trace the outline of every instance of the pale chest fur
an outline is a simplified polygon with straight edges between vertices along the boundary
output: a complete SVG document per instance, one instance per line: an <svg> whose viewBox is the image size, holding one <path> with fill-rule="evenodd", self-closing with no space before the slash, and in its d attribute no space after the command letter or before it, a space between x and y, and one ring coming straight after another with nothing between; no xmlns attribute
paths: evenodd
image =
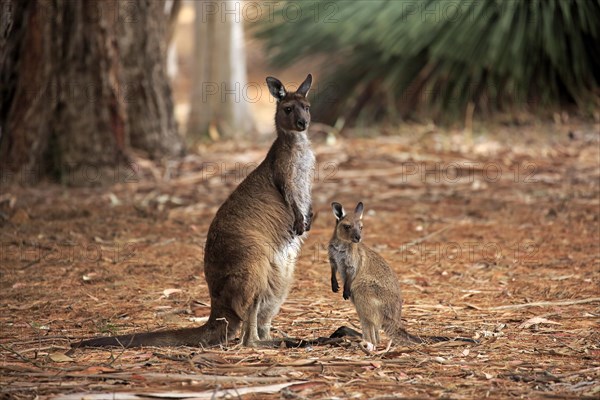
<svg viewBox="0 0 600 400"><path fill-rule="evenodd" d="M297 193L298 204L304 214L307 215L310 209L311 201L311 194L315 165L315 157L305 132L298 139L290 154L291 176L291 182L292 186Z"/></svg>
<svg viewBox="0 0 600 400"><path fill-rule="evenodd" d="M292 192L292 196L303 214L308 216L311 206L311 196L312 186L315 164L315 157L305 132L296 137L294 144L284 153L282 159L286 160L284 168L288 168L289 174L287 178L290 182L287 186ZM283 278L291 280L303 240L303 236L294 236L284 242L273 251L273 261L278 267Z"/></svg>
<svg viewBox="0 0 600 400"><path fill-rule="evenodd" d="M273 252L273 263L278 266L282 278L286 281L291 281L294 272L296 261L300 252L300 249L303 241L301 237L296 236L285 243Z"/></svg>

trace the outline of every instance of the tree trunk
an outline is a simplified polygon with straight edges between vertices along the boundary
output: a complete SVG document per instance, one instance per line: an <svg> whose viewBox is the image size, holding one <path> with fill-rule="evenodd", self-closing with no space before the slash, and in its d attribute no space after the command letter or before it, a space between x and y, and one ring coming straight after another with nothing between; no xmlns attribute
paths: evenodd
<svg viewBox="0 0 600 400"><path fill-rule="evenodd" d="M48 63L40 62L45 58L43 42L48 28L47 24L43 23L39 8L30 1L3 0L0 4L2 13L0 20L0 99L0 159L1 185L14 180L33 180L40 177L35 172L39 166L47 146L49 128L46 123L52 111L52 105L44 101L38 93L40 88L45 87L51 73ZM24 48L31 49L25 53Z"/></svg>
<svg viewBox="0 0 600 400"><path fill-rule="evenodd" d="M137 146L153 157L180 155L183 150L182 139L177 135L169 84L164 71L164 20L163 3L146 0L115 2L110 1L48 0L0 0L2 14L0 20L0 185L15 181L24 184L34 184L45 175L51 175L69 185L93 185L110 183L131 177L131 167L119 168L121 164L128 163L129 145ZM117 42L117 36L122 33L125 37Z"/></svg>
<svg viewBox="0 0 600 400"><path fill-rule="evenodd" d="M149 0L135 0L137 1L120 2L119 34L118 38L124 72L126 97L125 102L129 119L129 127L132 147L142 150L155 160L165 156L181 156L184 151L183 141L177 131L171 89L166 72L166 54L168 19L163 1Z"/></svg>
<svg viewBox="0 0 600 400"><path fill-rule="evenodd" d="M118 162L124 160L123 151L127 145L124 111L118 97L117 84L119 75L115 42L114 26L106 13L99 12L94 3L74 1L27 1L13 0L3 2L4 9L9 9L12 19L5 39L10 51L4 55L1 66L3 85L7 83L11 89L4 100L1 120L2 134L0 145L1 169L23 183L35 183L42 175L55 172L63 182L76 185L101 183L115 179L111 171Z"/></svg>
<svg viewBox="0 0 600 400"><path fill-rule="evenodd" d="M255 130L255 123L249 107L248 88L242 14L240 9L240 2L229 0L218 1L210 0L195 1L195 46L192 94L187 134L192 141L202 140L209 134L212 139L223 138L236 138Z"/></svg>

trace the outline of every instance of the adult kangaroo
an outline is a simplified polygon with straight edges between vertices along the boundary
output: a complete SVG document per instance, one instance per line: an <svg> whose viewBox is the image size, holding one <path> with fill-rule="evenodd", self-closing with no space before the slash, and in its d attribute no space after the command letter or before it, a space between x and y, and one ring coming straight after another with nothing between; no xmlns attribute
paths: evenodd
<svg viewBox="0 0 600 400"><path fill-rule="evenodd" d="M72 345L90 347L113 346L135 347L140 346L208 346L224 343L236 337L241 326L242 344L253 347L260 341L270 339L271 322L288 294L292 282L295 265L305 232L310 230L312 217L311 196L315 159L307 134L310 118L310 105L306 97L313 81L310 73L296 92L289 92L278 79L271 77L266 78L268 89L277 101L275 120L277 137L261 164L244 179L221 206L213 220L208 231L204 255L204 272L211 298L211 311L207 323L201 327L89 339Z"/></svg>

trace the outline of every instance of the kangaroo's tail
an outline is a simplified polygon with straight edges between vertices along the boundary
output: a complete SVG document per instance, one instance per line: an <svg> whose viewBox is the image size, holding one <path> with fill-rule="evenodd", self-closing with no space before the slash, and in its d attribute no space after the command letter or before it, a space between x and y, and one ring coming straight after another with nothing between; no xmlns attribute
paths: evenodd
<svg viewBox="0 0 600 400"><path fill-rule="evenodd" d="M189 346L193 347L204 346L211 346L225 343L229 340L234 339L240 324L240 321L228 321L224 319L211 319L204 325L199 327L174 330L141 333L108 337L103 337L88 339L72 344L73 348L84 347L122 347L129 348L133 347L150 346L162 347L173 346Z"/></svg>

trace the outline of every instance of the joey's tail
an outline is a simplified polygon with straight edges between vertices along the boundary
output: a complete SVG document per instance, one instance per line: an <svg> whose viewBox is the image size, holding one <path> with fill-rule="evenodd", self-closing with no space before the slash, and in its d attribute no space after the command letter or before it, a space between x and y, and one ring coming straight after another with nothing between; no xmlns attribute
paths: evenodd
<svg viewBox="0 0 600 400"><path fill-rule="evenodd" d="M162 347L173 346L189 346L193 347L204 346L211 346L223 343L234 338L240 323L237 321L226 321L222 319L219 320L211 318L205 325L199 327L174 330L141 333L109 337L102 337L84 340L71 345L75 348L82 347L122 347L129 348L133 347L150 346Z"/></svg>
<svg viewBox="0 0 600 400"><path fill-rule="evenodd" d="M471 343L478 343L478 341L469 338L457 337L456 338L440 336L421 336L413 335L407 332L403 327L397 328L392 336L401 341L405 342L420 343L424 343L428 344L435 343L450 341L459 341Z"/></svg>

